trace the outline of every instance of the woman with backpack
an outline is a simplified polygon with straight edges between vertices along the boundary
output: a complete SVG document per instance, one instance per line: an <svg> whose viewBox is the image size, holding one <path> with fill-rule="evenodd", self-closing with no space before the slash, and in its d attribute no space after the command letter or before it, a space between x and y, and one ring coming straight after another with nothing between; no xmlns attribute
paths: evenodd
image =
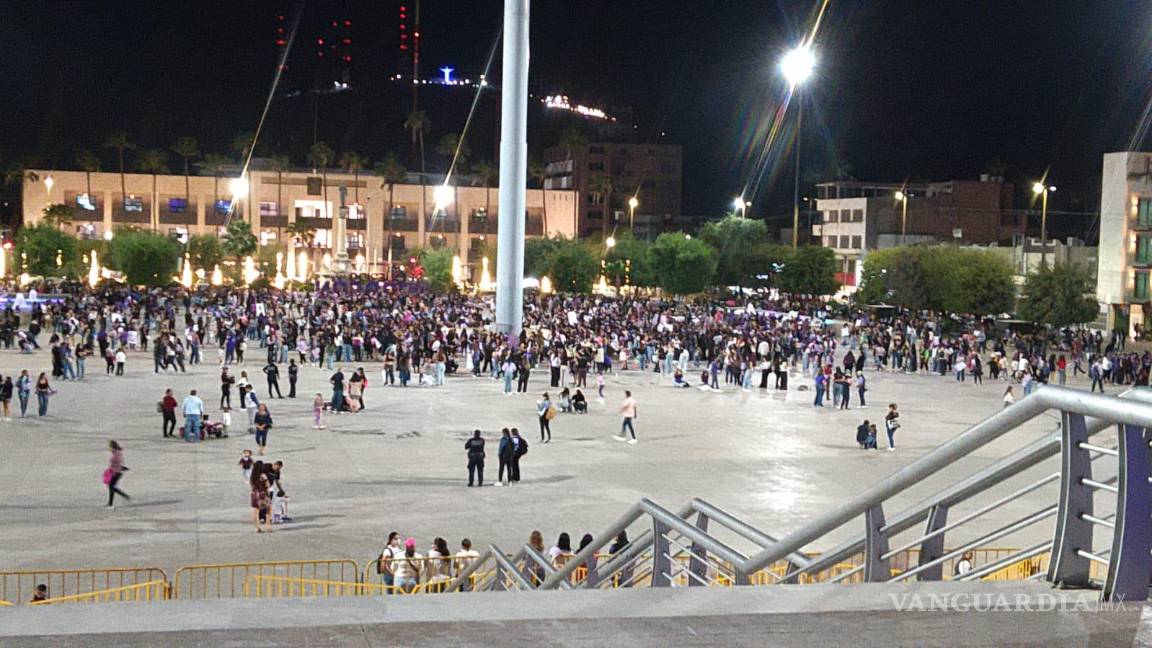
<svg viewBox="0 0 1152 648"><path fill-rule="evenodd" d="M551 437L550 422L556 415L556 410L550 400L549 394L546 392L542 394L542 400L537 403L537 409L540 431L540 439L541 443L550 443Z"/></svg>

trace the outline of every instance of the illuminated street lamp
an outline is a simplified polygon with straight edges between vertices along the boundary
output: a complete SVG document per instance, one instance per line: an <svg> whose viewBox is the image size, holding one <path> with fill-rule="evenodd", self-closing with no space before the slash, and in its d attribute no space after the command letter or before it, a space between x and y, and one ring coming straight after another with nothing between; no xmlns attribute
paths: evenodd
<svg viewBox="0 0 1152 648"><path fill-rule="evenodd" d="M53 178L50 174L44 181L45 186L48 192L52 192L51 191L55 183Z"/></svg>
<svg viewBox="0 0 1152 648"><path fill-rule="evenodd" d="M1042 202L1041 242L1042 249L1041 266L1046 265L1047 249L1047 239L1046 226L1047 210L1048 194L1055 191L1057 187L1048 185L1041 181L1034 183L1032 187L1033 193L1041 196Z"/></svg>
<svg viewBox="0 0 1152 648"><path fill-rule="evenodd" d="M634 228L634 213L639 204L638 198L634 195L628 199L629 217L630 221L629 224L630 230Z"/></svg>
<svg viewBox="0 0 1152 648"><path fill-rule="evenodd" d="M610 249L616 247L616 240L613 236L609 236L605 241L606 247Z"/></svg>
<svg viewBox="0 0 1152 648"><path fill-rule="evenodd" d="M795 94L797 87L806 81L813 74L816 64L816 58L810 46L806 42L785 54L780 63L780 70L789 85L790 93ZM795 139L796 158L794 188L794 206L792 240L794 250L798 247L799 215L800 207L799 203L800 163L802 123L802 100L800 95L796 95L798 100L796 134Z"/></svg>
<svg viewBox="0 0 1152 648"><path fill-rule="evenodd" d="M902 204L901 235L901 246L906 246L906 229L908 196L903 190L897 190L894 195L895 199Z"/></svg>
<svg viewBox="0 0 1152 648"><path fill-rule="evenodd" d="M433 193L434 203L434 210L441 211L445 210L447 206L453 204L453 194L452 187L446 184L436 186Z"/></svg>
<svg viewBox="0 0 1152 648"><path fill-rule="evenodd" d="M732 204L734 212L739 211L742 217L746 216L747 211L751 205L751 201L745 201L742 196L735 197Z"/></svg>

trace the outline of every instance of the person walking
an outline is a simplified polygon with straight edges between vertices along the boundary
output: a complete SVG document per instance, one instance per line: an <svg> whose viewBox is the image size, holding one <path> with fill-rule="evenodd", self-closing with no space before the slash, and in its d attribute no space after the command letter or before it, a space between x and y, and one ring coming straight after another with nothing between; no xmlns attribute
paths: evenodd
<svg viewBox="0 0 1152 648"><path fill-rule="evenodd" d="M344 404L344 399L345 377L341 368L337 367L336 372L331 376L329 381L332 386L332 409L334 414L339 414Z"/></svg>
<svg viewBox="0 0 1152 648"><path fill-rule="evenodd" d="M171 389L166 389L158 407L162 416L162 436L165 438L172 436L176 427L176 416L175 414L178 403L174 397Z"/></svg>
<svg viewBox="0 0 1152 648"><path fill-rule="evenodd" d="M479 488L483 486L483 477L485 454L484 447L486 442L482 437L481 430L475 429L472 438L466 441L465 446L468 459L468 486L472 488L474 481L474 477L476 477L476 484Z"/></svg>
<svg viewBox="0 0 1152 648"><path fill-rule="evenodd" d="M279 367L273 362L269 362L263 367L263 371L266 375L267 379L269 398L273 398L273 390L277 398L283 398L278 382L279 376Z"/></svg>
<svg viewBox="0 0 1152 648"><path fill-rule="evenodd" d="M549 394L546 392L542 394L542 400L537 402L537 410L540 432L540 439L541 443L550 443L551 438L550 421L555 417L557 412L550 400Z"/></svg>
<svg viewBox="0 0 1152 648"><path fill-rule="evenodd" d="M226 365L222 370L221 375L221 396L220 405L221 409L227 407L231 408L231 390L236 381L235 377L228 372Z"/></svg>
<svg viewBox="0 0 1152 648"><path fill-rule="evenodd" d="M296 388L298 377L299 367L296 363L295 358L289 361L288 371L289 387L289 393L288 398L296 398Z"/></svg>
<svg viewBox="0 0 1152 648"><path fill-rule="evenodd" d="M114 498L118 494L124 499L130 501L131 499L127 494L118 488L118 485L124 472L128 470L124 463L122 448L115 440L111 440L108 445L110 453L108 467L104 473L104 482L108 490L108 500L107 509L114 509Z"/></svg>
<svg viewBox="0 0 1152 648"><path fill-rule="evenodd" d="M1008 384L1002 398L1003 404L1003 408L1006 408L1010 406L1015 403L1015 396L1013 386L1009 385Z"/></svg>
<svg viewBox="0 0 1152 648"><path fill-rule="evenodd" d="M16 383L16 391L20 406L21 418L25 418L31 390L31 381L29 373L27 369L21 371Z"/></svg>
<svg viewBox="0 0 1152 648"><path fill-rule="evenodd" d="M259 446L259 454L264 456L267 443L268 432L272 426L272 418L266 404L260 404L254 420L256 432L255 437L256 444Z"/></svg>
<svg viewBox="0 0 1152 648"><path fill-rule="evenodd" d="M867 390L866 385L866 379L864 373L862 372L857 372L855 381L859 400L859 407L866 407L866 401L865 394ZM845 400L847 400L846 396Z"/></svg>
<svg viewBox="0 0 1152 648"><path fill-rule="evenodd" d="M511 466L514 460L515 446L508 428L503 428L498 446L498 457L499 465L497 486L503 486L508 485L511 477Z"/></svg>
<svg viewBox="0 0 1152 648"><path fill-rule="evenodd" d="M38 415L42 417L48 415L48 410L49 398L54 392L49 383L46 372L41 372L36 382L35 389L38 402Z"/></svg>
<svg viewBox="0 0 1152 648"><path fill-rule="evenodd" d="M270 483L266 475L267 467L262 461L256 461L253 466L250 481L250 506L253 512L253 521L257 533L265 532L272 533L272 518L270 509L271 499L269 491ZM260 528L263 520L264 528Z"/></svg>
<svg viewBox="0 0 1152 648"><path fill-rule="evenodd" d="M180 405L181 412L184 417L184 437L186 442L197 442L200 438L200 432L201 422L204 412L204 406L203 402L197 395L197 390L193 389Z"/></svg>
<svg viewBox="0 0 1152 648"><path fill-rule="evenodd" d="M622 441L626 440L625 432L630 432L631 438L627 439L628 443L633 444L637 443L637 440L633 422L637 415L637 404L630 391L625 390L625 398L620 408L620 413L623 418L620 433L613 438Z"/></svg>
<svg viewBox="0 0 1152 648"><path fill-rule="evenodd" d="M885 426L889 444L889 451L895 451L894 437L895 431L901 427L899 420L899 415L897 403L889 403L888 411L885 417Z"/></svg>
<svg viewBox="0 0 1152 648"><path fill-rule="evenodd" d="M11 421L10 414L10 402L12 398L14 390L14 385L10 375L4 377L3 381L0 385L0 407L2 407L3 421Z"/></svg>

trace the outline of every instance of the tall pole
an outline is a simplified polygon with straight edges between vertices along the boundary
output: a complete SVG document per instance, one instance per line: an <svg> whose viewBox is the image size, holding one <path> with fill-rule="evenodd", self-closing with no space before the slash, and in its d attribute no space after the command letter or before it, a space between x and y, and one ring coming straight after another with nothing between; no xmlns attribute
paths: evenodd
<svg viewBox="0 0 1152 648"><path fill-rule="evenodd" d="M794 250L798 248L799 210L800 210L799 201L801 145L803 106L802 94L797 94L798 108L798 113L796 130L795 145L796 152L795 159L794 200L793 228L792 237L792 246Z"/></svg>
<svg viewBox="0 0 1152 648"><path fill-rule="evenodd" d="M906 229L907 217L908 195L905 193L902 199L902 216L901 239L901 246L906 246Z"/></svg>
<svg viewBox="0 0 1152 648"><path fill-rule="evenodd" d="M501 115L500 172L498 226L498 243L495 327L515 345L521 331L523 312L523 271L525 226L527 153L526 132L529 56L529 0L504 0L504 10Z"/></svg>
<svg viewBox="0 0 1152 648"><path fill-rule="evenodd" d="M1042 213L1041 236L1042 253L1041 256L1041 266L1046 267L1047 248L1046 245L1047 241L1046 228L1047 206L1047 199L1049 191L1049 187L1045 186L1042 195Z"/></svg>

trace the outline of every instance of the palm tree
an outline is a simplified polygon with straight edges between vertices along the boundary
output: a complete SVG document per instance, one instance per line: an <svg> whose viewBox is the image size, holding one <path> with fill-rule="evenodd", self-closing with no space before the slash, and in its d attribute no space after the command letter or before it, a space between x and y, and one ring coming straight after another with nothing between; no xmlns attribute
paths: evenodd
<svg viewBox="0 0 1152 648"><path fill-rule="evenodd" d="M446 173L452 170L453 162L459 167L464 167L470 154L470 151L466 143L462 141L461 137L454 133L447 133L440 140L437 146L437 153L444 157L446 161L445 167Z"/></svg>
<svg viewBox="0 0 1152 648"><path fill-rule="evenodd" d="M183 159L183 165L186 188L186 193L185 197L186 205L186 209L190 207L190 162L192 158L197 157L201 154L199 149L197 139L186 136L178 139L170 148L171 151Z"/></svg>
<svg viewBox="0 0 1152 648"><path fill-rule="evenodd" d="M78 152L76 156L76 164L86 173L86 195L88 196L89 204L95 207L92 196L91 183L91 173L100 171L101 167L101 160L91 151L86 149Z"/></svg>
<svg viewBox="0 0 1152 648"><path fill-rule="evenodd" d="M158 214L157 199L157 173L168 173L167 160L167 153L159 149L142 149L138 154L136 164L137 170L152 174L152 193L150 203L151 210L149 217L154 231L158 231L158 216L153 220L152 213Z"/></svg>
<svg viewBox="0 0 1152 648"><path fill-rule="evenodd" d="M352 151L345 151L341 156L338 165L342 168L353 174L354 178L353 186L354 188L354 201L359 207L358 190L358 174L368 165L368 160L362 156Z"/></svg>
<svg viewBox="0 0 1152 648"><path fill-rule="evenodd" d="M335 155L333 149L327 144L321 141L319 141L312 145L308 154L308 159L314 168L319 168L322 175L322 186L325 211L325 218L332 218L329 209L327 195L327 189L326 170L331 163Z"/></svg>
<svg viewBox="0 0 1152 648"><path fill-rule="evenodd" d="M43 210L42 215L42 223L59 230L62 225L67 225L71 224L73 217L73 209L66 204L61 203L47 205Z"/></svg>
<svg viewBox="0 0 1152 648"><path fill-rule="evenodd" d="M559 145L565 150L567 161L573 158L575 150L588 146L588 139L580 129L575 124L570 124L561 134Z"/></svg>
<svg viewBox="0 0 1152 648"><path fill-rule="evenodd" d="M222 247L225 253L236 258L252 254L258 247L258 242L251 229L251 225L243 220L235 219L228 222L222 243Z"/></svg>
<svg viewBox="0 0 1152 648"><path fill-rule="evenodd" d="M208 168L212 173L214 180L213 191L214 189L212 207L214 211L219 200L218 182L225 168L231 164L231 160L225 156L218 154L213 153L205 155L201 166Z"/></svg>
<svg viewBox="0 0 1152 648"><path fill-rule="evenodd" d="M315 229L306 224L304 221L296 220L291 223L287 226L287 230L290 236L299 238L302 244L306 246L310 244L314 238L315 234Z"/></svg>
<svg viewBox="0 0 1152 648"><path fill-rule="evenodd" d="M377 176L382 179L381 188L387 187L388 193L388 203L385 208L384 217L386 229L386 237L385 242L390 250L392 243L392 211L395 205L394 200L394 184L405 181L407 177L407 170L398 160L394 153L388 153L382 162L378 163L374 170Z"/></svg>
<svg viewBox="0 0 1152 648"><path fill-rule="evenodd" d="M282 174L290 168L290 158L286 155L273 155L269 162L270 170L274 171L277 175L277 241L279 241L281 232L280 217L287 215L283 212L282 197Z"/></svg>
<svg viewBox="0 0 1152 648"><path fill-rule="evenodd" d="M485 159L477 163L473 171L475 175L483 184L485 188L485 210L486 218L490 211L490 189L494 181L498 179L498 168Z"/></svg>
<svg viewBox="0 0 1152 648"><path fill-rule="evenodd" d="M415 152L417 149L417 142L419 142L419 167L422 175L426 170L425 162L424 139L424 134L430 131L431 124L424 110L415 110L408 115L403 127L412 133L412 145L415 158Z"/></svg>
<svg viewBox="0 0 1152 648"><path fill-rule="evenodd" d="M136 145L132 142L126 131L121 130L113 133L105 142L104 147L117 149L122 192L121 197L121 210L123 213L127 197L125 171L125 151L135 149Z"/></svg>
<svg viewBox="0 0 1152 648"><path fill-rule="evenodd" d="M612 216L612 205L611 201L612 195L615 189L614 183L611 177L607 175L600 175L593 178L591 184L591 189L601 195L603 208L602 225L602 232L605 238L608 236L608 229L609 221Z"/></svg>
<svg viewBox="0 0 1152 648"><path fill-rule="evenodd" d="M245 165L252 150L253 146L254 133L245 131L238 134L234 139L230 146L231 151L236 154L239 160L241 167Z"/></svg>
<svg viewBox="0 0 1152 648"><path fill-rule="evenodd" d="M547 176L547 167L543 162L536 160L530 160L528 164L528 174L532 179L540 184L543 215L542 216L542 232L544 237L548 237L547 206L546 193L544 187L544 183Z"/></svg>

